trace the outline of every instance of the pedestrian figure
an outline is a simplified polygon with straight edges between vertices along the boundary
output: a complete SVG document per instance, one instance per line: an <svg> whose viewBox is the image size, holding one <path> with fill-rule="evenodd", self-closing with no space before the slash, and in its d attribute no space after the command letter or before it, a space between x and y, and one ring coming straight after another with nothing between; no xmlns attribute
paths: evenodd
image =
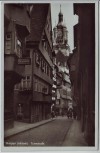
<svg viewBox="0 0 100 153"><path fill-rule="evenodd" d="M51 114L52 120L55 116L55 105L53 103L51 106Z"/></svg>
<svg viewBox="0 0 100 153"><path fill-rule="evenodd" d="M52 120L55 116L55 114L53 110L51 113Z"/></svg>
<svg viewBox="0 0 100 153"><path fill-rule="evenodd" d="M77 114L75 109L73 109L73 118L76 119L77 118Z"/></svg>
<svg viewBox="0 0 100 153"><path fill-rule="evenodd" d="M18 120L22 120L23 118L22 106L23 105L19 104L17 110L17 118Z"/></svg>
<svg viewBox="0 0 100 153"><path fill-rule="evenodd" d="M72 118L72 110L73 112L72 108L69 108L67 113L67 117L70 118Z"/></svg>

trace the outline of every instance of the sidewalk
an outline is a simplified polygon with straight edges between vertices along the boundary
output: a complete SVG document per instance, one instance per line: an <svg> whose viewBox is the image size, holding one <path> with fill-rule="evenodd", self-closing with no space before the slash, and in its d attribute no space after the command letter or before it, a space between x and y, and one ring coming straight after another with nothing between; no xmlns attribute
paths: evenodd
<svg viewBox="0 0 100 153"><path fill-rule="evenodd" d="M24 131L26 131L30 129L35 128L41 125L45 124L54 120L56 119L47 119L49 120L44 120L39 122L33 123L27 123L19 122L15 121L14 124L14 128L7 130L5 130L4 134L4 138L7 138L11 136L15 135Z"/></svg>
<svg viewBox="0 0 100 153"><path fill-rule="evenodd" d="M81 128L80 121L76 120L73 120L73 122L66 136L62 146L88 146L88 145L85 140L83 133L81 132Z"/></svg>

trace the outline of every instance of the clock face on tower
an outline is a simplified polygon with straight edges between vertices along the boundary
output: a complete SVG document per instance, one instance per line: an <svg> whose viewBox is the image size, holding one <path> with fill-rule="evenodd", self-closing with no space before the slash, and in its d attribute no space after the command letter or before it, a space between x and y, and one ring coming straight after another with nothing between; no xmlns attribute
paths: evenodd
<svg viewBox="0 0 100 153"><path fill-rule="evenodd" d="M63 43L63 36L62 29L58 29L57 35L57 39L56 42L60 44Z"/></svg>
<svg viewBox="0 0 100 153"><path fill-rule="evenodd" d="M62 35L62 30L60 28L58 31L58 37L60 37L61 39Z"/></svg>

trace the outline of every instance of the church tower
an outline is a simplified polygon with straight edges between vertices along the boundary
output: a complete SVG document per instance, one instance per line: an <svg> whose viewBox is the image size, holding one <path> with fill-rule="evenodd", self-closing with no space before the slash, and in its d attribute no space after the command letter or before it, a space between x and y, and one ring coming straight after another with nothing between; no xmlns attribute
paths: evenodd
<svg viewBox="0 0 100 153"><path fill-rule="evenodd" d="M61 10L61 4L60 7L60 11L58 15L58 22L53 29L53 51L55 54L55 58L57 70L56 76L57 84L57 95L56 104L60 106L58 106L59 108L59 113L61 114L64 109L67 109L69 98L71 101L71 85L69 73L69 69L67 63L68 58L70 53L70 48L68 44L68 31L66 25L64 23L63 18L63 14ZM67 96L70 95L69 97Z"/></svg>
<svg viewBox="0 0 100 153"><path fill-rule="evenodd" d="M57 52L60 52L66 57L64 58L66 63L62 63L65 65L67 65L67 60L69 56L70 52L70 46L68 44L68 31L66 26L63 21L63 14L61 10L61 4L60 7L60 11L58 15L58 22L56 26L55 24L55 27L53 29L53 47L56 55L60 53ZM57 61L59 61L60 62L58 58ZM57 56L56 57L57 59Z"/></svg>
<svg viewBox="0 0 100 153"><path fill-rule="evenodd" d="M57 45L62 45L60 44L64 45L68 45L68 33L67 28L63 21L63 13L61 11L61 4L60 7L60 11L58 15L58 24L54 27L53 31L54 37L54 43Z"/></svg>

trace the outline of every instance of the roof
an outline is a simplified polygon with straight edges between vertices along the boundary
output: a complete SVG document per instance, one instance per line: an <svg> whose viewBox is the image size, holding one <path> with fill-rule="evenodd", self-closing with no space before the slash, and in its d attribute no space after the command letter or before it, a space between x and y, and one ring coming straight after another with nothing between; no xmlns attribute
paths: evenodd
<svg viewBox="0 0 100 153"><path fill-rule="evenodd" d="M66 28L67 29L66 25L64 24L66 23L60 22L57 24L57 29L59 27Z"/></svg>
<svg viewBox="0 0 100 153"><path fill-rule="evenodd" d="M31 14L31 18L30 29L31 33L28 37L27 39L30 41L40 41L42 33L46 23L48 13L49 5L51 4L34 4L33 7Z"/></svg>

